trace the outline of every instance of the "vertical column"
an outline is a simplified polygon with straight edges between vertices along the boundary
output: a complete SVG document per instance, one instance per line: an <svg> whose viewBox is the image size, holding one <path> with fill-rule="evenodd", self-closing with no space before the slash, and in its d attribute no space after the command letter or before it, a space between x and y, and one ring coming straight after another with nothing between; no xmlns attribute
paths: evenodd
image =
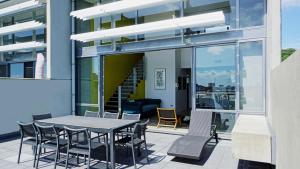
<svg viewBox="0 0 300 169"><path fill-rule="evenodd" d="M71 44L70 40L71 30L71 21L70 17L71 7L71 1L53 0L49 0L47 3L47 79L66 80L71 80L72 69L71 66Z"/></svg>
<svg viewBox="0 0 300 169"><path fill-rule="evenodd" d="M104 60L105 56L103 55L99 55L99 63L100 61L99 67L98 88L98 97L99 113L102 118L102 115L104 111L104 82Z"/></svg>
<svg viewBox="0 0 300 169"><path fill-rule="evenodd" d="M3 54L4 53L0 52L0 62L3 62L4 61ZM0 36L0 46L4 45L3 44L3 36ZM3 21L1 17L0 20L0 28L3 27Z"/></svg>
<svg viewBox="0 0 300 169"><path fill-rule="evenodd" d="M76 113L76 69L75 71L76 65L75 47L75 42L73 39L71 42L71 72L72 70L71 76L72 82L71 80L72 86L71 85L72 98L72 115L75 115ZM71 34L75 34L75 19L76 18L72 17L71 22ZM71 9L73 12L75 9L75 0L72 0Z"/></svg>
<svg viewBox="0 0 300 169"><path fill-rule="evenodd" d="M191 82L192 98L192 111L195 111L196 109L196 87L195 89L196 83L196 47L193 47L192 57L191 70L192 71Z"/></svg>

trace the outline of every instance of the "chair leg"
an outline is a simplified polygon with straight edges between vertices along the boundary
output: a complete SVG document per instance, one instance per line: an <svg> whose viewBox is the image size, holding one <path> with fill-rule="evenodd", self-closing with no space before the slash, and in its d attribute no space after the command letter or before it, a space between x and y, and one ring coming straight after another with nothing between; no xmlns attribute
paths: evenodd
<svg viewBox="0 0 300 169"><path fill-rule="evenodd" d="M144 142L145 146L146 156L148 164L149 164L149 154L146 142L145 140L145 144Z"/></svg>
<svg viewBox="0 0 300 169"><path fill-rule="evenodd" d="M20 161L20 157L22 149L23 139L21 139L19 150L18 158L17 162L19 165Z"/></svg>
<svg viewBox="0 0 300 169"><path fill-rule="evenodd" d="M42 149L41 151L41 146L39 144L38 149L38 154L36 163L36 167L35 165L36 169L37 169L39 164L39 161L41 153Z"/></svg>
<svg viewBox="0 0 300 169"><path fill-rule="evenodd" d="M38 145L37 145L35 146L34 147L34 156L33 167L35 167L37 155Z"/></svg>
<svg viewBox="0 0 300 169"><path fill-rule="evenodd" d="M132 147L132 152L133 158L134 168L136 169L136 164L135 157L135 153L134 146L130 146Z"/></svg>
<svg viewBox="0 0 300 169"><path fill-rule="evenodd" d="M77 166L79 163L79 155L78 153L76 158Z"/></svg>
<svg viewBox="0 0 300 169"><path fill-rule="evenodd" d="M100 133L98 133L98 142L101 143Z"/></svg>
<svg viewBox="0 0 300 169"><path fill-rule="evenodd" d="M86 155L84 155L84 165L86 165Z"/></svg>
<svg viewBox="0 0 300 169"><path fill-rule="evenodd" d="M67 150L66 160L65 169L67 169L68 165L69 155L69 150Z"/></svg>
<svg viewBox="0 0 300 169"><path fill-rule="evenodd" d="M108 161L109 155L108 142L108 135L106 135L104 136L105 142L106 147L105 145L106 148L106 168L108 168Z"/></svg>
<svg viewBox="0 0 300 169"><path fill-rule="evenodd" d="M219 140L218 135L219 134L215 133L215 138L217 145L219 142Z"/></svg>
<svg viewBox="0 0 300 169"><path fill-rule="evenodd" d="M54 169L56 169L57 163L59 152L59 148L57 148L56 153L55 160Z"/></svg>
<svg viewBox="0 0 300 169"><path fill-rule="evenodd" d="M92 154L89 154L88 159L88 165L87 169L90 169L90 163L91 157L90 159L91 155Z"/></svg>

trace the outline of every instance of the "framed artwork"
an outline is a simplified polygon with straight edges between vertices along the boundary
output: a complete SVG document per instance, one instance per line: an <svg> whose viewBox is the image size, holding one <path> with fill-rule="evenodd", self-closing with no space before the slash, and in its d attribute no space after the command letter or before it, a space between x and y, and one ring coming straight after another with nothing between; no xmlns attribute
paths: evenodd
<svg viewBox="0 0 300 169"><path fill-rule="evenodd" d="M166 88L166 69L162 68L158 68L154 70L155 77L154 75L155 80L154 89L159 90L165 90Z"/></svg>

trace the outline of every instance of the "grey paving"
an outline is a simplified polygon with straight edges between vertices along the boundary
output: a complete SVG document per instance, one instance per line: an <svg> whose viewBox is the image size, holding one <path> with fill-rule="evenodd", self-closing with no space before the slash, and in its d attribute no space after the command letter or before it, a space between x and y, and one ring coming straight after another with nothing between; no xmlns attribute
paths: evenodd
<svg viewBox="0 0 300 169"><path fill-rule="evenodd" d="M206 146L202 154L202 157L200 161L178 159L171 156L167 156L167 151L171 145L180 135L165 134L159 133L148 132L147 137L150 153L150 161L149 165L144 157L144 153L137 159L138 163L137 167L143 169L268 169L269 166L263 164L237 160L232 156L231 149L231 141L225 140L221 140L219 144L215 146L213 141ZM32 168L33 159L31 146L24 145L20 164L16 164L19 143L19 139L9 141L0 143L0 168L11 169L28 169ZM134 168L131 159L131 154L129 150L122 148L116 148L116 156L117 168L128 169ZM53 168L53 155L50 151L41 160L39 168L44 169L48 169ZM99 149L100 153L94 154L95 160L92 161L93 168L105 168L103 155L104 151ZM82 164L76 165L75 159L71 160L72 168L81 169L86 167ZM61 162L57 168L60 169L64 168L64 162ZM64 161L64 157L62 154L62 161Z"/></svg>

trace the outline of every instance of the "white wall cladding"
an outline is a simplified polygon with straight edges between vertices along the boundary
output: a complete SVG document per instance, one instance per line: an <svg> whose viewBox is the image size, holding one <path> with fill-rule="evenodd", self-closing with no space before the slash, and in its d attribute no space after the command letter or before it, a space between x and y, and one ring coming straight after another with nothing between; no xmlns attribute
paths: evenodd
<svg viewBox="0 0 300 169"><path fill-rule="evenodd" d="M300 90L300 49L292 56L285 61L279 66L272 71L271 76L271 98L272 96L271 109L270 113L272 118L268 119L272 122L272 127L275 133L276 139L276 159L276 169L298 169L299 167L300 138L300 107L299 109L300 101L300 96L299 98Z"/></svg>

